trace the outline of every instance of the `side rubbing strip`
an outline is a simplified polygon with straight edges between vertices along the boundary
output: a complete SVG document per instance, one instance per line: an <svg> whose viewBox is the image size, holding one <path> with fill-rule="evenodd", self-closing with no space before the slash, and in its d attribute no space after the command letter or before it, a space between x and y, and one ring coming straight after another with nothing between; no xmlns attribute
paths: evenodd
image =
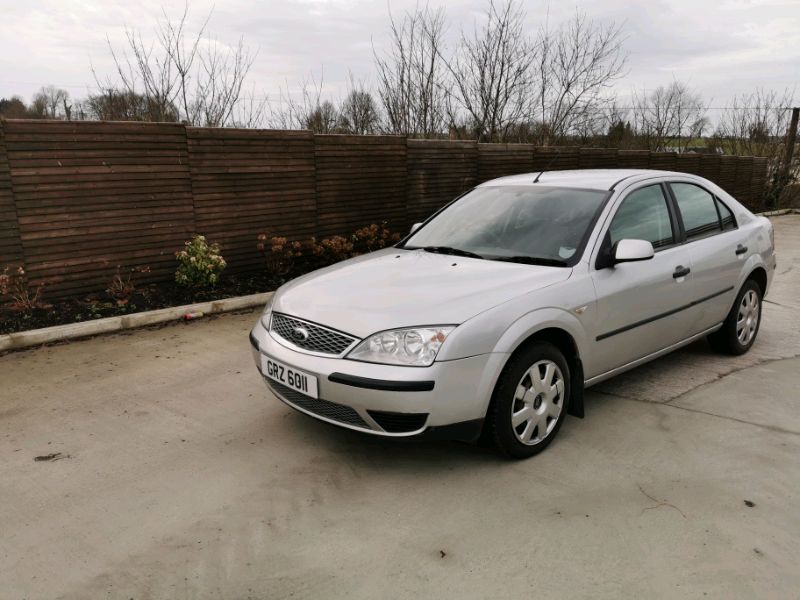
<svg viewBox="0 0 800 600"><path fill-rule="evenodd" d="M597 336L595 341L599 341L606 339L615 335L620 334L655 321L672 315L712 299L723 294L733 291L734 287L730 287L694 301L690 303L660 314L648 318L625 326L623 327Z"/></svg>

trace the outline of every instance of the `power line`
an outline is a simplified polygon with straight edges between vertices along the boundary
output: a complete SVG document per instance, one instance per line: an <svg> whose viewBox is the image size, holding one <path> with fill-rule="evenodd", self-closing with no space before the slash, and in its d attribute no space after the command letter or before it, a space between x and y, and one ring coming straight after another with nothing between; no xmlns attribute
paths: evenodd
<svg viewBox="0 0 800 600"><path fill-rule="evenodd" d="M773 107L757 106L717 106L715 107L701 107L701 110L712 110L719 111L742 110L793 110L793 106L777 106ZM111 90L120 91L119 89L98 86L93 84L74 84L50 83L49 85L59 88L84 89L91 89L100 92L106 92ZM0 85L38 85L38 82L12 81L0 81ZM249 96L246 98L258 101L265 101L279 99L274 96ZM625 106L615 106L614 108L618 110L637 110L643 107ZM196 99L195 95L187 95L190 99Z"/></svg>
<svg viewBox="0 0 800 600"><path fill-rule="evenodd" d="M726 107L699 107L699 110L791 110L794 108L790 106L777 106L773 107L765 106L728 106ZM613 107L619 110L637 110L640 108L647 108L647 106L641 107L621 107L617 106Z"/></svg>

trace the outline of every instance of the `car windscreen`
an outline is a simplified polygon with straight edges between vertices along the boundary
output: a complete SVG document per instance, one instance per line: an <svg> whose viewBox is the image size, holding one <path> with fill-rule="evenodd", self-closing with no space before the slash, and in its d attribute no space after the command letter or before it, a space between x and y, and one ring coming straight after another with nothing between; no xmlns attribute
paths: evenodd
<svg viewBox="0 0 800 600"><path fill-rule="evenodd" d="M538 186L478 187L447 207L406 240L402 246L407 249L448 249L498 260L528 257L532 263L537 259L554 264L574 264L592 222L608 195L606 191Z"/></svg>

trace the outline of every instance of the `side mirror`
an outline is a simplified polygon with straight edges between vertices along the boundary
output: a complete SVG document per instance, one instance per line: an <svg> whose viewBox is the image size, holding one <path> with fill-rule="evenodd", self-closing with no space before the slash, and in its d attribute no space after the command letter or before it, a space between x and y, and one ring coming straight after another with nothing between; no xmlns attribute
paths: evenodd
<svg viewBox="0 0 800 600"><path fill-rule="evenodd" d="M615 244L613 250L613 257L614 263L633 262L652 259L654 255L654 249L652 245L649 241L636 239L622 239Z"/></svg>
<svg viewBox="0 0 800 600"><path fill-rule="evenodd" d="M410 230L410 233L413 233L421 227L423 223L419 222L414 224L413 224Z"/></svg>

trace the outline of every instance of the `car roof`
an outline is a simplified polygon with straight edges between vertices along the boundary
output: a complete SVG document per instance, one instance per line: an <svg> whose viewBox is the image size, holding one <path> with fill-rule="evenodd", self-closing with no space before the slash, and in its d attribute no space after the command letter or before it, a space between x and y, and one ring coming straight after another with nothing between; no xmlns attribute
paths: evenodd
<svg viewBox="0 0 800 600"><path fill-rule="evenodd" d="M639 179L661 176L686 176L686 174L668 171L640 169L580 169L576 170L542 171L537 183L533 184L540 172L534 172L503 177L484 182L479 187L535 185L541 185L603 190L607 191L623 180L634 178Z"/></svg>

